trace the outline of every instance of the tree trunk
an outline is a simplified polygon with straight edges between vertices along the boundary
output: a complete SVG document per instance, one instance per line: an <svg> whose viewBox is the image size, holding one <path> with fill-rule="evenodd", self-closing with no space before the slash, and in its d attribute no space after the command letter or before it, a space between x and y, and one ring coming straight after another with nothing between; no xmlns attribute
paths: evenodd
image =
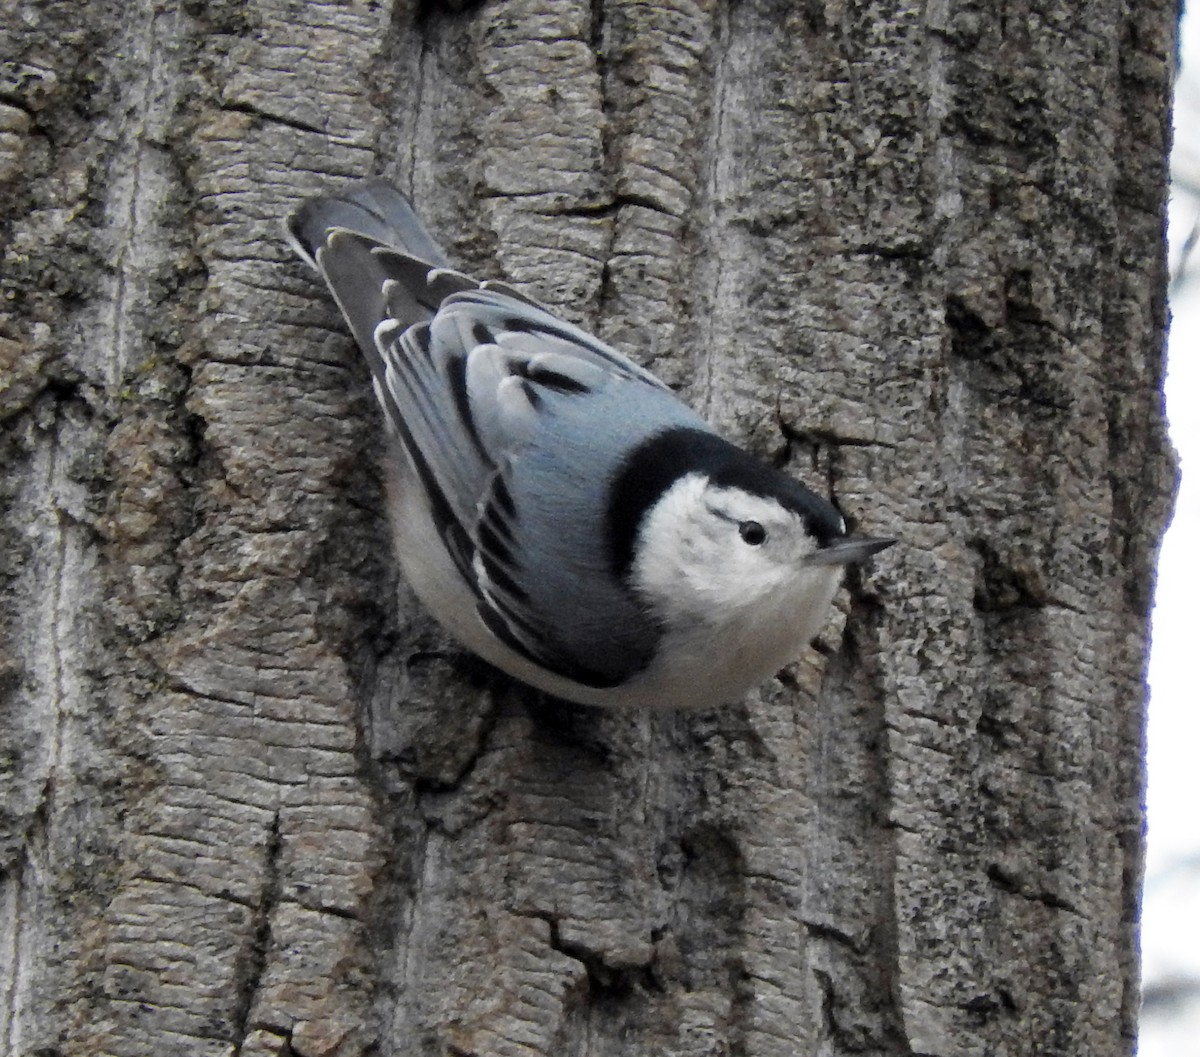
<svg viewBox="0 0 1200 1057"><path fill-rule="evenodd" d="M1137 1010L1136 920L1141 869L1143 676L1153 563L1174 480L1161 411L1166 150L1176 7L1168 2L773 0L490 0L482 4L276 0L103 3L15 0L0 66L2 531L0 913L0 1056L739 1055L1129 1055ZM708 714L654 715L592 711L547 701L472 662L424 615L394 571L378 472L381 424L361 362L331 301L282 242L279 218L305 194L377 171L395 179L465 271L517 280L657 371L723 430L832 494L854 524L903 539L850 581L818 646L749 700Z"/></svg>

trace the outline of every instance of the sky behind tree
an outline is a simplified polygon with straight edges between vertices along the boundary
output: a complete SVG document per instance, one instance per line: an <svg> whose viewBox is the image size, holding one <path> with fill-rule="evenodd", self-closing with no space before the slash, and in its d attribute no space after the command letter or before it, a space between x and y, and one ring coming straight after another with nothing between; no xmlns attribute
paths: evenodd
<svg viewBox="0 0 1200 1057"><path fill-rule="evenodd" d="M1173 521L1167 533L1160 558L1150 668L1151 695L1148 746L1149 779L1147 801L1149 828L1142 936L1144 1005L1139 1057L1200 1057L1200 765L1200 712L1193 661L1197 629L1196 600L1200 595L1196 542L1200 534L1200 419L1193 404L1200 391L1200 140L1200 14L1194 4L1181 25L1180 70L1176 91L1170 226L1172 283L1167 405L1171 436L1181 462L1182 476Z"/></svg>

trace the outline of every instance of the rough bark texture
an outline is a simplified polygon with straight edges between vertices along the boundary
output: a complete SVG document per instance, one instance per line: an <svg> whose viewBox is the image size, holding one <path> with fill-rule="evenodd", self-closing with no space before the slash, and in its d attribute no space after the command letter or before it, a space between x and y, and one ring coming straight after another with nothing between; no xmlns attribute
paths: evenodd
<svg viewBox="0 0 1200 1057"><path fill-rule="evenodd" d="M2 525L0 529L0 1055L396 1055L1118 1055L1130 1053L1135 1022L1143 681L1152 564L1173 481L1161 415L1164 160L1175 9L1169 0L876 0L490 0L482 4L273 0L17 1L6 6L0 89ZM330 301L282 244L279 216L307 192L378 171L396 179L465 269L515 279L652 366L725 430L828 490L862 527L904 538L842 592L841 611L817 648L750 700L708 715L656 716L592 712L539 699L464 658L394 580L377 467L379 424L362 368Z"/></svg>

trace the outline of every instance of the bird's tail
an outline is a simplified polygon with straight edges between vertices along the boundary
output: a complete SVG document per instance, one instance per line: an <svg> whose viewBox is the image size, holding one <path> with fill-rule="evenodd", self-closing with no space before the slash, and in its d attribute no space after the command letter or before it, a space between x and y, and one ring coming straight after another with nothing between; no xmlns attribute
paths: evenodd
<svg viewBox="0 0 1200 1057"><path fill-rule="evenodd" d="M431 320L447 293L476 285L448 268L447 259L404 196L385 181L377 179L354 184L337 193L315 197L303 203L285 219L286 235L298 253L320 274L332 292L379 384L384 384L386 372L375 340L380 324L400 323L401 330Z"/></svg>
<svg viewBox="0 0 1200 1057"><path fill-rule="evenodd" d="M298 253L312 266L321 271L316 255L333 231L342 230L396 250L435 267L449 266L445 254L428 232L406 197L384 179L374 179L353 184L341 192L310 198L286 218L286 233Z"/></svg>

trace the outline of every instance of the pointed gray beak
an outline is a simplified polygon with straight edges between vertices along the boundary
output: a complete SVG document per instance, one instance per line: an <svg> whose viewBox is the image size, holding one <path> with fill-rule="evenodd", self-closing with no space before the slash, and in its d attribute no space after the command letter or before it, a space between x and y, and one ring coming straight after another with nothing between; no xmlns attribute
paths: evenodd
<svg viewBox="0 0 1200 1057"><path fill-rule="evenodd" d="M819 565L843 565L860 561L898 542L894 538L854 536L837 539L808 558L808 564Z"/></svg>

